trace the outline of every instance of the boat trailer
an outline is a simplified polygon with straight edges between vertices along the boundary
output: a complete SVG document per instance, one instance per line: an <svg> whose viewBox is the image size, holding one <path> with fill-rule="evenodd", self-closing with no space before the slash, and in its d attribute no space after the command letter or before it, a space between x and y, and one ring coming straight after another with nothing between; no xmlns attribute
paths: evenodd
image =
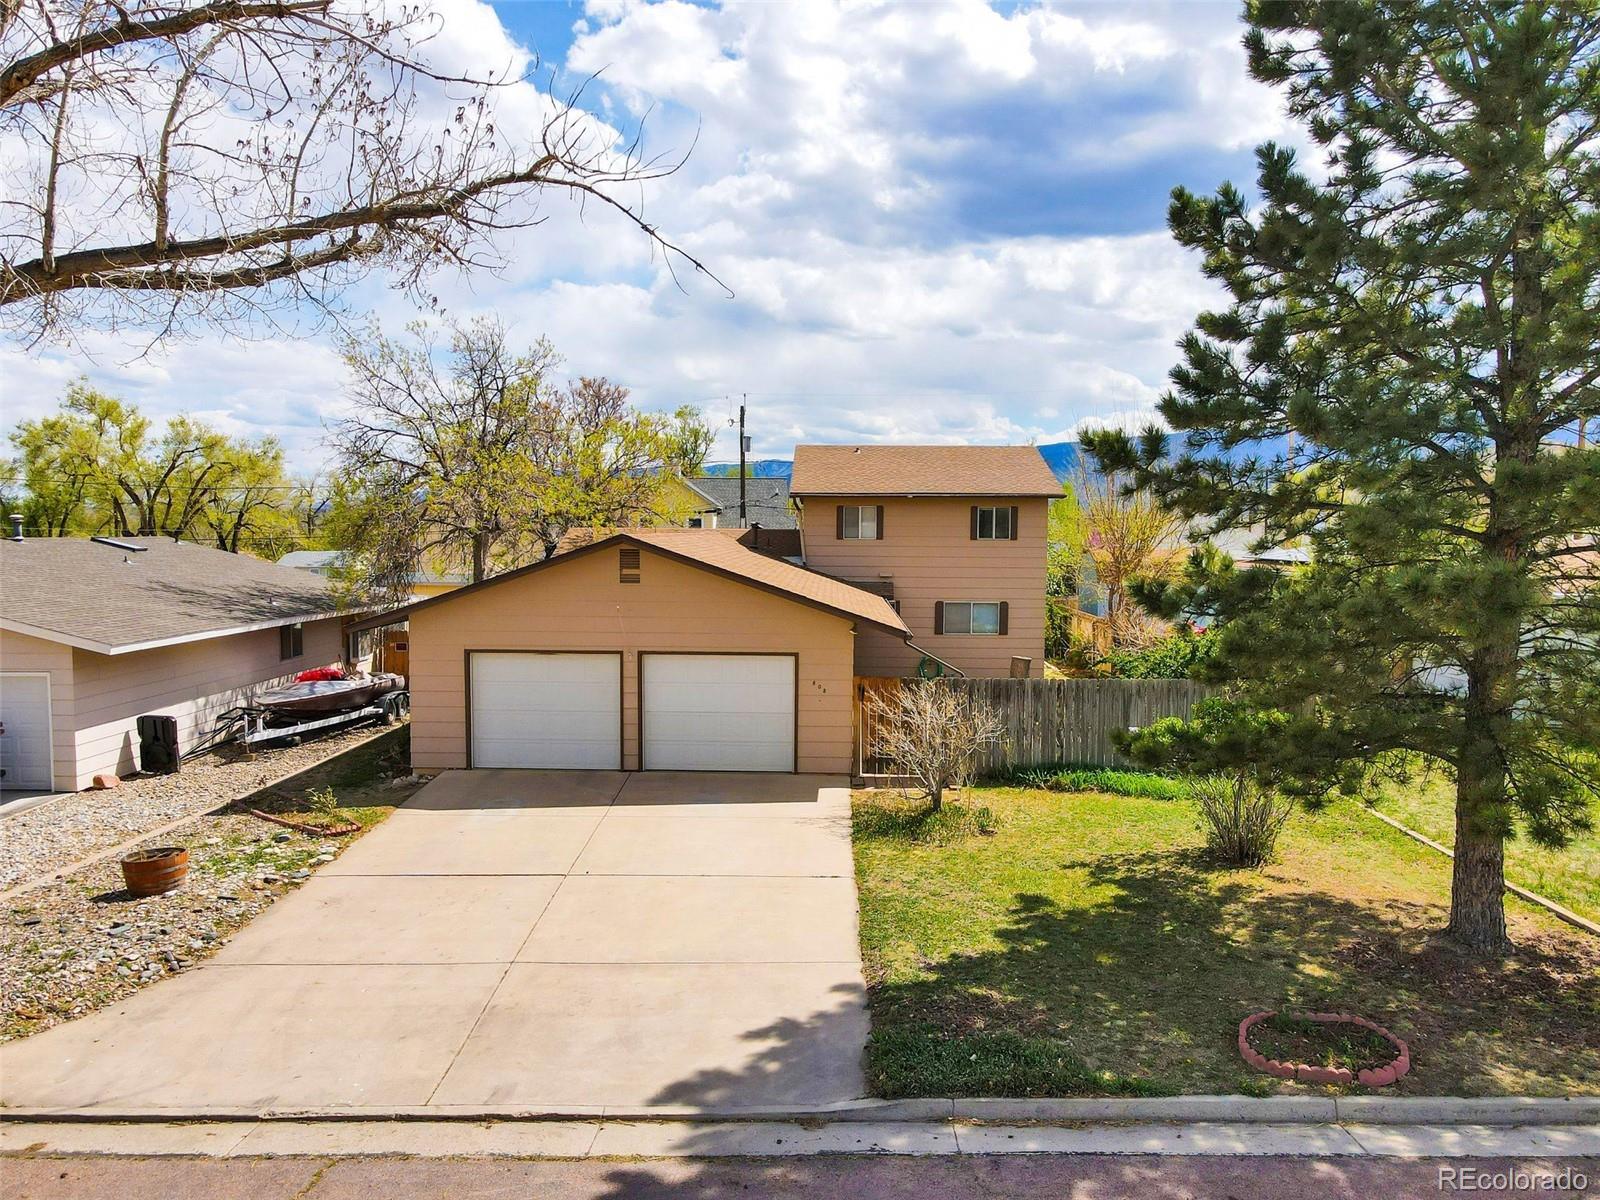
<svg viewBox="0 0 1600 1200"><path fill-rule="evenodd" d="M386 725L395 723L409 712L410 703L409 690L402 690L386 693L366 706L307 720L285 722L284 713L263 707L247 705L229 709L220 714L213 729L185 752L181 757L188 759L210 751L224 744L239 744L247 747L262 743L283 741L296 745L308 734L354 724L364 720L375 719Z"/></svg>

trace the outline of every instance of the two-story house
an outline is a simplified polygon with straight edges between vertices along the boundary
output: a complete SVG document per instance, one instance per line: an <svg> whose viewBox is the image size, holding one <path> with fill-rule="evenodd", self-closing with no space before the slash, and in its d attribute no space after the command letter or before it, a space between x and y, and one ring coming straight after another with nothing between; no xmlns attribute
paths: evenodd
<svg viewBox="0 0 1600 1200"><path fill-rule="evenodd" d="M550 559L355 624L355 630L409 620L412 760L418 770L479 767L847 772L854 761L854 675L911 675L944 662L971 676L1005 676L1020 659L1034 676L1043 674L1047 504L1061 487L1033 447L893 447L799 446L791 489L800 514L800 530L658 527L581 532Z"/></svg>
<svg viewBox="0 0 1600 1200"><path fill-rule="evenodd" d="M911 642L870 629L858 634L855 661L858 675L908 676L916 673L925 653L973 676L1006 676L1017 659L1027 659L1030 675L1043 676L1048 503L1064 493L1054 473L1034 446L797 445L789 490L799 511L804 565L889 598L912 633Z"/></svg>

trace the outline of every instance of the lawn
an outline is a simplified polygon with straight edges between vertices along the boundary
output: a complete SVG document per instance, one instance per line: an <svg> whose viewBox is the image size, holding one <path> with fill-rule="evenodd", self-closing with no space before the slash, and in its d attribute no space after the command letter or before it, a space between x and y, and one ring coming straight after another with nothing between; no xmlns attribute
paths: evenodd
<svg viewBox="0 0 1600 1200"><path fill-rule="evenodd" d="M1591 920L1600 921L1600 830L1593 829L1576 837L1568 847L1557 851L1539 846L1523 835L1506 844L1506 872L1508 880L1554 901ZM1452 781L1435 772L1403 785L1388 785L1376 806L1379 811L1446 846L1454 846L1454 798Z"/></svg>
<svg viewBox="0 0 1600 1200"><path fill-rule="evenodd" d="M1208 863L1187 801L1000 787L969 790L948 817L928 822L921 803L886 793L858 793L855 803L855 854L873 1029L868 1058L870 1084L879 1095L1031 1095L1295 1092L1310 1090L1248 1071L1234 1047L1239 1020L1256 1009L1348 1009L1380 1021L1412 1043L1414 1071L1388 1092L1458 1095L1600 1093L1600 942L1513 898L1507 906L1518 953L1505 965L1473 965L1431 936L1445 922L1450 862L1342 800L1318 814L1298 813L1284 832L1277 861L1261 871L1222 870Z"/></svg>

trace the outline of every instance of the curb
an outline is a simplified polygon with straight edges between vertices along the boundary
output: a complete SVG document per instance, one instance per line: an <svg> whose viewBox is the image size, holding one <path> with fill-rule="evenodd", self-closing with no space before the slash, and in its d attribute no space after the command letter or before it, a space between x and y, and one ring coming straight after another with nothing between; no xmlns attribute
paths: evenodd
<svg viewBox="0 0 1600 1200"><path fill-rule="evenodd" d="M1172 1124L1199 1122L1244 1124L1489 1125L1498 1126L1600 1124L1600 1097L1333 1097L1299 1096L1261 1098L1222 1094L1150 1099L1050 1099L994 1098L866 1100L803 1107L577 1106L542 1108L507 1106L358 1106L296 1109L194 1108L94 1109L0 1108L0 1121L25 1123L322 1122L543 1122L581 1120L700 1123L717 1122L923 1122L1065 1124L1089 1123Z"/></svg>

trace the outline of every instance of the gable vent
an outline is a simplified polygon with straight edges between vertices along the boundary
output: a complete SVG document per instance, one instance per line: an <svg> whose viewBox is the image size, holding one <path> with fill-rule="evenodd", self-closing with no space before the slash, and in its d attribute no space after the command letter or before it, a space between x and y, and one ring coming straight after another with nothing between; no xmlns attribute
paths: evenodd
<svg viewBox="0 0 1600 1200"><path fill-rule="evenodd" d="M619 553L619 582L624 583L640 583L641 555L639 548L620 548Z"/></svg>

